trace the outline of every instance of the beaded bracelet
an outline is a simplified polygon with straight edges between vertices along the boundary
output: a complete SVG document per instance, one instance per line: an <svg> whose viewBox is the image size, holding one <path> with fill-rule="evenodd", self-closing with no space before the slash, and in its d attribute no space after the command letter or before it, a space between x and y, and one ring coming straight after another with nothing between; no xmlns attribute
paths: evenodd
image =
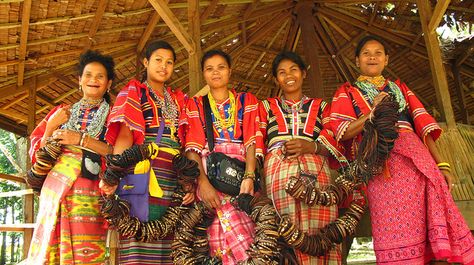
<svg viewBox="0 0 474 265"><path fill-rule="evenodd" d="M243 180L248 179L252 179L254 182L256 178L255 172L245 172L243 176Z"/></svg>

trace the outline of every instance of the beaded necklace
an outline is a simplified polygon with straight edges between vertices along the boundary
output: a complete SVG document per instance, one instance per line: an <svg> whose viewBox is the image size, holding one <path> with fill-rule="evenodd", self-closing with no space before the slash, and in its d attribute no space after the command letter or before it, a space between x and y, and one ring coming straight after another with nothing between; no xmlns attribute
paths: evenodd
<svg viewBox="0 0 474 265"><path fill-rule="evenodd" d="M92 115L92 119L83 132L93 137L97 138L101 133L104 127L105 122L109 111L109 104L103 99L98 103L94 105L91 104L90 100L81 99L80 101L74 104L71 108L71 114L69 119L64 126L65 129L76 131L81 131L81 121L80 117L82 114L82 110L97 107L99 104L98 110Z"/></svg>
<svg viewBox="0 0 474 265"><path fill-rule="evenodd" d="M355 83L356 86L363 92L364 92L368 100L372 103L375 97L381 92L380 88L382 88L385 83L385 78L382 76L372 78L364 76L360 76ZM406 109L407 105L406 101L399 87L395 83L391 81L386 81L386 87L388 88L386 92L392 96L399 105L398 113L401 113ZM380 82L383 78L384 82L380 85Z"/></svg>
<svg viewBox="0 0 474 265"><path fill-rule="evenodd" d="M175 126L179 115L178 108L170 94L164 86L163 93L163 98L158 96L154 91L147 81L145 81L145 85L149 88L150 94L153 100L157 103L161 110L163 117L167 120L171 121L174 127Z"/></svg>
<svg viewBox="0 0 474 265"><path fill-rule="evenodd" d="M98 106L102 103L103 99L104 98L96 99L83 99L85 98L81 99L81 108L84 109L90 109Z"/></svg>
<svg viewBox="0 0 474 265"><path fill-rule="evenodd" d="M226 118L224 113L224 119L221 115L218 109L217 104L211 93L208 93L208 96L211 109L215 119L214 125L215 125L218 132L221 132L223 128L228 129L226 130L233 131L232 126L235 125L235 118L236 102L235 97L233 93L229 91L229 103L230 105L227 111L228 115L229 114L227 118Z"/></svg>
<svg viewBox="0 0 474 265"><path fill-rule="evenodd" d="M282 94L281 99L282 107L285 112L289 114L293 113L293 111L295 112L299 112L302 108L304 103L307 99L307 98L304 94L303 96L299 102L295 104L290 107L286 102L286 100Z"/></svg>

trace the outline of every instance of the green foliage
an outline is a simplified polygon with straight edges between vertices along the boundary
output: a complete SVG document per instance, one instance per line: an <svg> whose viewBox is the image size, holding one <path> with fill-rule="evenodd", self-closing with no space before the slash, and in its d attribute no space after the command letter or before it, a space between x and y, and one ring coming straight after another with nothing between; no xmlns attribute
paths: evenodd
<svg viewBox="0 0 474 265"><path fill-rule="evenodd" d="M25 171L19 166L21 163L19 157L17 136L13 134L0 129L0 173L12 175L16 175L22 172L17 171ZM20 260L22 253L22 233L16 232L2 232L0 235L1 240L0 257L0 264L6 264L8 263L13 264ZM22 197L15 196L13 197L0 197L0 223L19 223L23 222L23 202ZM4 180L0 180L0 192L8 192L22 189L19 184Z"/></svg>

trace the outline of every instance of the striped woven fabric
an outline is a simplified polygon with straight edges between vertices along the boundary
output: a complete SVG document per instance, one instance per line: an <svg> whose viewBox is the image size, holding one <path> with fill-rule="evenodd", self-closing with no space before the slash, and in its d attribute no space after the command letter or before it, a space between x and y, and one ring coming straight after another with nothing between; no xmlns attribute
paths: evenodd
<svg viewBox="0 0 474 265"><path fill-rule="evenodd" d="M63 148L63 153L58 159L57 163L49 173L41 191L39 211L37 218L38 225L34 232L28 258L27 264L57 264L94 265L105 264L105 244L106 230L104 226L104 219L100 216L98 179L94 181L80 177L82 153L80 149L73 147Z"/></svg>
<svg viewBox="0 0 474 265"><path fill-rule="evenodd" d="M114 143L117 138L121 124L125 124L132 131L133 135L134 144L154 142L156 139L159 127L159 123L157 117L159 107L150 95L145 85L133 79L120 93L114 106L110 116L110 122L106 136L109 143ZM139 242L134 239L129 239L121 238L119 248L119 264L138 264L142 265L157 264L172 264L171 251L171 246L173 235L167 238L148 243ZM159 198L150 196L148 205L149 209L149 220L157 220L161 218L171 204L171 197L177 185L176 173L173 168L172 159L174 155L161 149L156 159L152 161L151 165L159 185L163 191L163 197ZM182 148L179 142L182 138L180 126L175 132L175 126L179 124L180 120L172 120L166 119L163 134L158 146L174 149L178 151ZM178 111L182 111L186 97L181 91L173 91L169 88L166 89L173 99Z"/></svg>

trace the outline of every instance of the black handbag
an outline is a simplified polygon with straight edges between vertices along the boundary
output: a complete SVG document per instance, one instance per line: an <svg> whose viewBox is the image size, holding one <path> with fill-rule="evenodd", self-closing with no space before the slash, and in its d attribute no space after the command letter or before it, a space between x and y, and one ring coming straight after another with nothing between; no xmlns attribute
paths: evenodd
<svg viewBox="0 0 474 265"><path fill-rule="evenodd" d="M205 116L205 120L206 136L209 147L211 153L208 155L206 164L207 168L207 176L212 186L219 191L232 196L239 196L241 183L245 172L245 163L235 158L230 157L223 153L219 152L213 152L214 148L214 138L210 104L208 96L207 95L203 97L203 105ZM257 190L258 186L257 179L257 175L254 185L254 189Z"/></svg>

